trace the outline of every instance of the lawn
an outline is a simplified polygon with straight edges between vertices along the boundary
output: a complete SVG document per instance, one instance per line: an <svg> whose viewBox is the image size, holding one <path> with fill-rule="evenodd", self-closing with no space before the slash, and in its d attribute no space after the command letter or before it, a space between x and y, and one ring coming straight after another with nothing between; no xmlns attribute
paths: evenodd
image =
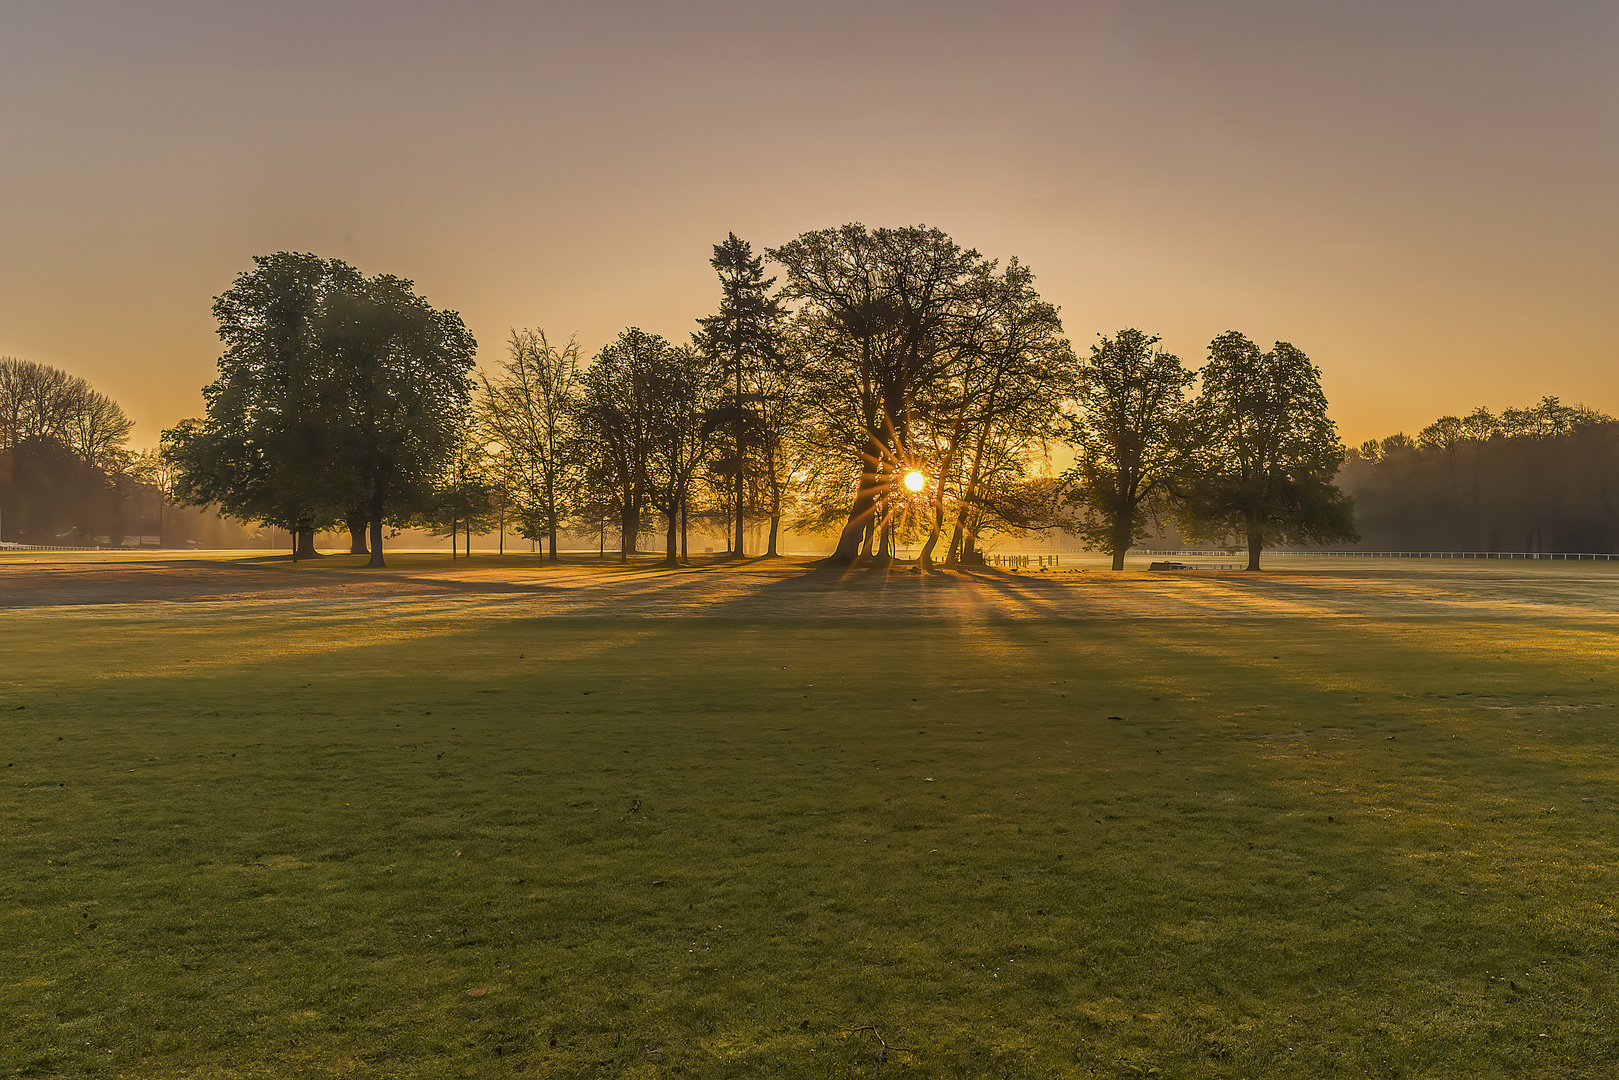
<svg viewBox="0 0 1619 1080"><path fill-rule="evenodd" d="M1607 1077L1619 1057L1619 917L1614 909L1619 719L1614 622L1582 617L956 618L555 618L403 601L383 605L272 601L56 608L5 613L0 672L0 1075L52 1077L853 1077L1520 1077Z"/></svg>

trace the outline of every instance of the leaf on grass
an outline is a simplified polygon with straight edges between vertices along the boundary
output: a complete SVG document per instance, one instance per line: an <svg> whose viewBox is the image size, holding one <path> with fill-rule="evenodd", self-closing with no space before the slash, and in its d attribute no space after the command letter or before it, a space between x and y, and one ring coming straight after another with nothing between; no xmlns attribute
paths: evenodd
<svg viewBox="0 0 1619 1080"><path fill-rule="evenodd" d="M488 991L483 988L470 988L465 991L465 996L472 998L476 998L484 996Z"/></svg>

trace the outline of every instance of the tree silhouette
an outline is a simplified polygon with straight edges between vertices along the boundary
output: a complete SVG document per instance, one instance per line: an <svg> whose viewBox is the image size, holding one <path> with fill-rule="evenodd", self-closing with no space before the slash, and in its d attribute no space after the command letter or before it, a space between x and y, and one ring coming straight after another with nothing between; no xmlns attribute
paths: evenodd
<svg viewBox="0 0 1619 1080"><path fill-rule="evenodd" d="M233 516L287 528L298 536L297 555L313 555L314 531L363 512L370 532L370 566L383 567L382 529L385 519L406 520L429 499L471 398L468 377L476 344L455 312L435 310L414 292L411 281L387 275L366 278L345 262L282 252L255 258L255 270L239 276L213 307L225 349L219 361L220 378L203 390L208 414L164 432L166 452L177 467L176 498L193 504L216 503Z"/></svg>
<svg viewBox="0 0 1619 1080"><path fill-rule="evenodd" d="M732 454L723 464L732 481L733 534L732 551L737 558L744 555L744 518L750 474L767 472L774 477L773 461L758 461L768 435L763 429L765 417L759 406L760 385L780 363L782 326L788 314L770 291L776 279L765 277L762 258L754 256L750 245L731 232L724 243L714 246L710 264L718 273L722 294L718 314L698 320L701 328L693 337L695 345L724 368L731 392L729 401L711 414L711 422L730 431ZM779 522L779 504L772 519Z"/></svg>
<svg viewBox="0 0 1619 1080"><path fill-rule="evenodd" d="M963 309L970 285L987 267L976 251L963 250L938 229L915 227L870 230L853 224L803 235L767 254L788 270L783 299L800 302L796 331L807 394L821 412L820 422L834 440L852 454L859 475L832 560L847 564L880 543L885 554L892 546L893 516L879 513L883 503L900 491L899 479L911 466L916 453L911 440L913 411L939 382L941 373L964 330ZM837 491L837 475L826 477Z"/></svg>
<svg viewBox="0 0 1619 1080"><path fill-rule="evenodd" d="M542 330L513 331L508 357L493 380L484 376L481 408L485 427L496 445L494 469L513 499L526 536L548 540L548 560L558 562L558 533L576 486L577 468L573 459L574 423L580 396L577 341L570 339L561 349L551 344Z"/></svg>
<svg viewBox="0 0 1619 1080"><path fill-rule="evenodd" d="M1125 554L1134 543L1148 535L1149 509L1167 510L1173 476L1183 461L1187 419L1185 393L1195 377L1177 357L1157 348L1160 338L1132 328L1119 331L1113 339L1102 337L1080 369L1076 412L1069 426L1069 440L1075 451L1075 464L1063 479L1072 485L1067 500L1085 511L1087 516L1075 529L1089 547L1110 552L1113 570L1123 570Z"/></svg>
<svg viewBox="0 0 1619 1080"><path fill-rule="evenodd" d="M1234 536L1247 545L1249 570L1259 570L1261 549L1280 543L1326 543L1356 539L1352 501L1332 483L1345 454L1321 388L1319 370L1294 346L1280 341L1264 354L1242 334L1230 330L1211 341L1192 418L1197 441L1182 483L1177 519L1188 537L1222 538Z"/></svg>

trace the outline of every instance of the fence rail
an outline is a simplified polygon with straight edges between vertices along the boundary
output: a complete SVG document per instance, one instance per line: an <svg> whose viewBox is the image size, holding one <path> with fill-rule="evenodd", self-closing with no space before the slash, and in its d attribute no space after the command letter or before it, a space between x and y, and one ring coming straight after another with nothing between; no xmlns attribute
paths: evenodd
<svg viewBox="0 0 1619 1080"><path fill-rule="evenodd" d="M1329 558L1483 559L1512 560L1582 560L1611 561L1619 558L1619 554L1605 553L1523 552L1423 552L1415 551L1393 552L1343 551L1310 551L1267 549L1264 556L1287 556ZM1233 553L1225 550L1180 550L1132 549L1132 554L1149 555L1214 556L1230 558Z"/></svg>
<svg viewBox="0 0 1619 1080"><path fill-rule="evenodd" d="M29 553L34 552L148 552L182 550L157 546L113 545L84 546L42 545L28 545L6 542L0 544L0 553L9 552Z"/></svg>

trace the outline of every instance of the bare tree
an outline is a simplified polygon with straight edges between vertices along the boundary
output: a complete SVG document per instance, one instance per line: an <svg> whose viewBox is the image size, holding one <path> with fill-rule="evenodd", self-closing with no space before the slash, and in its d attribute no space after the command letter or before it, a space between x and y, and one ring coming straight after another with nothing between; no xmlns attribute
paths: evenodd
<svg viewBox="0 0 1619 1080"><path fill-rule="evenodd" d="M558 561L558 534L561 521L566 518L576 469L570 450L574 443L573 427L581 394L577 341L572 337L561 349L551 344L543 330L513 330L508 356L495 379L483 378L482 411L486 427L496 446L496 470L512 497L529 536L548 540L548 560Z"/></svg>

